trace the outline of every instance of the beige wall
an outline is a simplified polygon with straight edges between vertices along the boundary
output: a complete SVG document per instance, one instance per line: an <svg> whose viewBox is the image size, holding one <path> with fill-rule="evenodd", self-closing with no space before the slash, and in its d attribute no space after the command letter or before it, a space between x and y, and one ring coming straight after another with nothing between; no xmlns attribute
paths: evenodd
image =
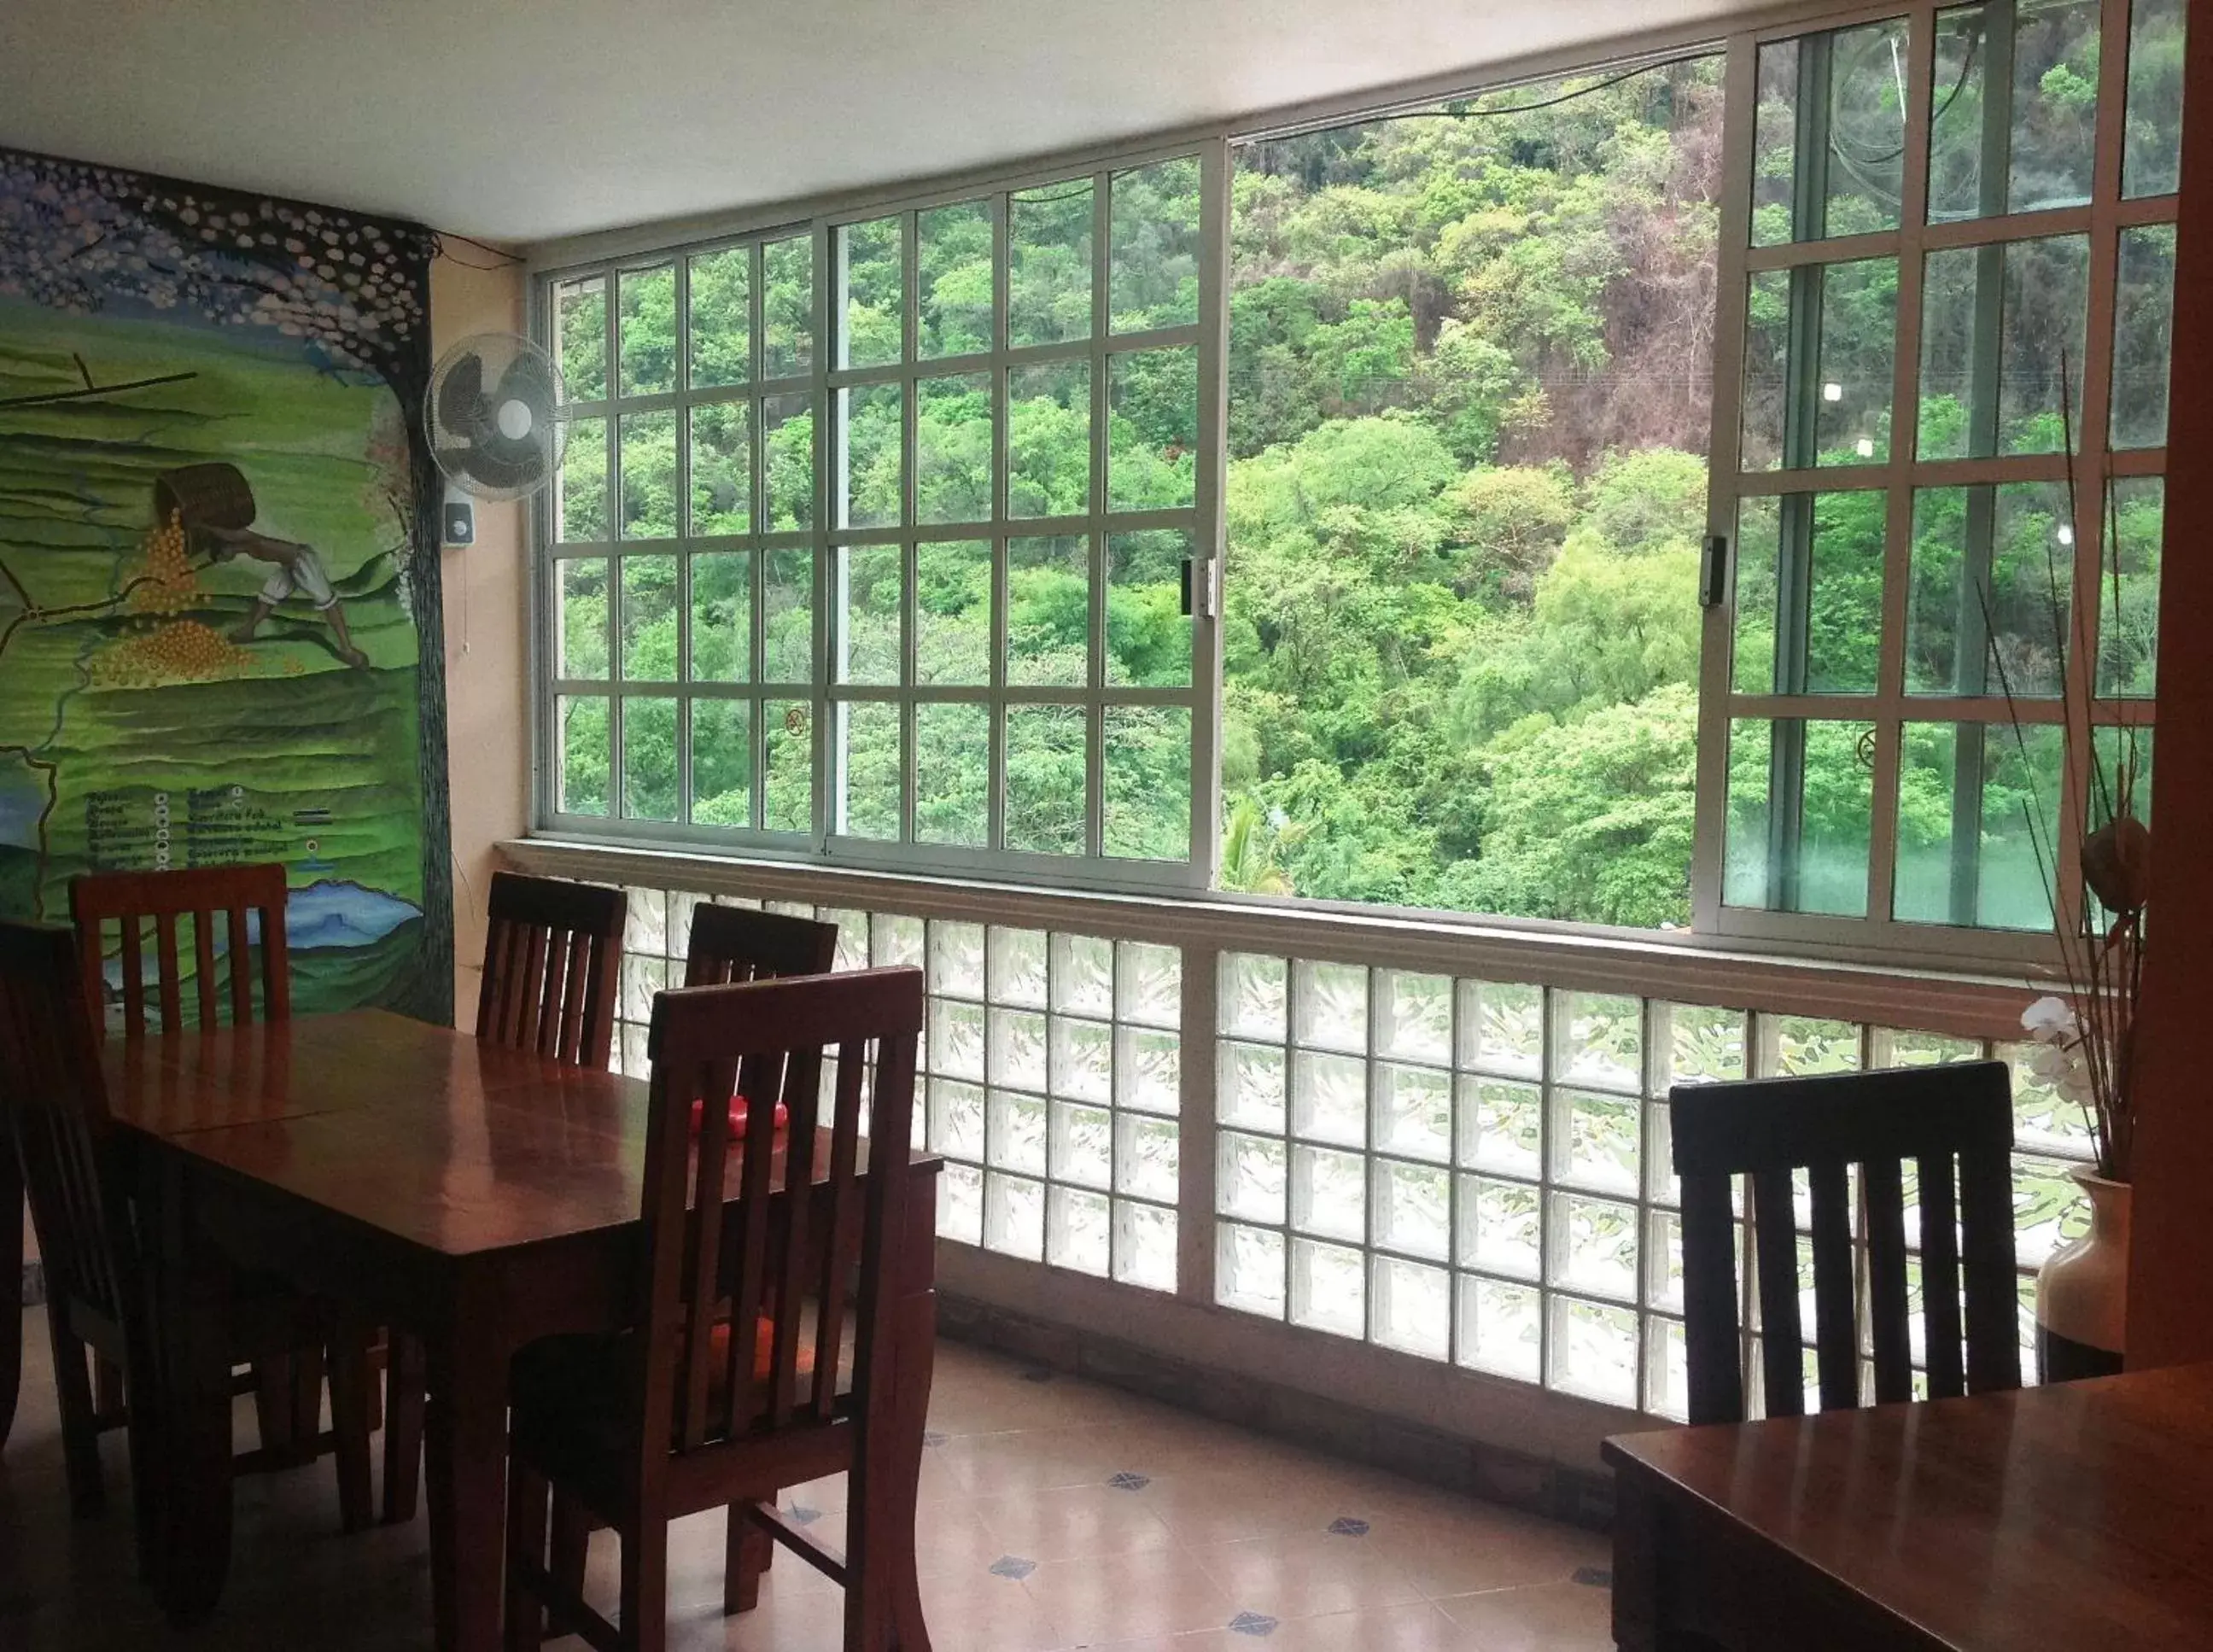
<svg viewBox="0 0 2213 1652"><path fill-rule="evenodd" d="M442 552L450 788L454 859L457 1021L472 1025L484 944L485 899L497 841L521 835L527 820L529 776L527 646L529 608L524 505L478 503L476 544ZM525 280L518 265L484 271L442 257L432 268L432 333L436 353L472 333L525 331ZM469 247L470 264L491 263L490 254Z"/></svg>

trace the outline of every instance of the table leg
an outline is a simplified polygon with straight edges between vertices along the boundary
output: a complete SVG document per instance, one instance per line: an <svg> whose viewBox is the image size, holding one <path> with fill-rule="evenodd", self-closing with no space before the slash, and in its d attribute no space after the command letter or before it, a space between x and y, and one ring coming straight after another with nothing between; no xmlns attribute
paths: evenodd
<svg viewBox="0 0 2213 1652"><path fill-rule="evenodd" d="M133 1364L151 1378L131 1399L134 1409L149 1399L156 1423L134 1442L136 1463L153 1465L153 1484L141 1489L140 1530L149 1537L155 1551L149 1571L166 1616L173 1627L189 1628L213 1613L225 1588L232 1539L232 1400L228 1265L195 1234L192 1201L195 1190L174 1164L157 1176L147 1225L155 1241L148 1253L149 1344Z"/></svg>
<svg viewBox="0 0 2213 1652"><path fill-rule="evenodd" d="M453 1324L430 1338L429 1371L431 1395L427 1420L429 1515L438 1652L498 1652L504 1581L507 1353L485 1313L457 1312Z"/></svg>
<svg viewBox="0 0 2213 1652"><path fill-rule="evenodd" d="M22 1240L24 1199L19 1161L12 1143L0 1143L0 1292L5 1292L6 1311L0 1314L0 1448L3 1448L10 1433L20 1393L23 1315L19 1289L23 1267Z"/></svg>

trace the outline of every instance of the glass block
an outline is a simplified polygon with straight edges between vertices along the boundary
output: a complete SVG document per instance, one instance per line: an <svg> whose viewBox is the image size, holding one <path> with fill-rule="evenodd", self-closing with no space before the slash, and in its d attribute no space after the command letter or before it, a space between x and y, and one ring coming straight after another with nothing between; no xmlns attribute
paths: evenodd
<svg viewBox="0 0 2213 1652"><path fill-rule="evenodd" d="M1711 1082L1742 1079L1746 1075L1746 1016L1742 1010L1680 1004L1655 1005L1656 1024L1665 1041L1666 1077L1668 1082Z"/></svg>
<svg viewBox="0 0 2213 1652"><path fill-rule="evenodd" d="M1550 1269L1553 1283L1631 1301L1637 1295L1637 1214L1634 1206L1557 1192L1547 1197L1548 1226L1551 1230Z"/></svg>
<svg viewBox="0 0 2213 1652"><path fill-rule="evenodd" d="M1289 1318L1293 1323L1344 1336L1360 1338L1365 1332L1365 1273L1362 1252L1303 1239L1291 1241Z"/></svg>
<svg viewBox="0 0 2213 1652"><path fill-rule="evenodd" d="M1764 1076L1800 1076L1857 1070L1861 1064L1859 1028L1852 1023L1800 1016L1763 1016L1762 1024L1766 1048L1763 1052Z"/></svg>
<svg viewBox="0 0 2213 1652"><path fill-rule="evenodd" d="M1368 972L1363 966L1304 960L1294 966L1293 1002L1294 1041L1308 1047L1364 1053L1367 1048Z"/></svg>
<svg viewBox="0 0 2213 1652"><path fill-rule="evenodd" d="M1173 1115L1180 1110L1180 1051L1178 1035L1124 1027L1116 1032L1117 1051L1115 1074L1116 1103L1121 1106Z"/></svg>
<svg viewBox="0 0 2213 1652"><path fill-rule="evenodd" d="M1295 1229L1359 1241L1366 1238L1366 1204L1363 1156L1300 1144L1291 1149L1289 1191L1290 1223Z"/></svg>
<svg viewBox="0 0 2213 1652"><path fill-rule="evenodd" d="M1443 1162L1449 1161L1452 1146L1452 1075L1436 1069L1379 1063L1374 1065L1374 1099L1373 1141L1379 1150Z"/></svg>
<svg viewBox="0 0 2213 1652"><path fill-rule="evenodd" d="M1362 1058L1301 1050L1295 1052L1291 1100L1291 1131L1294 1135L1354 1146L1363 1146L1366 1141L1367 1064Z"/></svg>
<svg viewBox="0 0 2213 1652"><path fill-rule="evenodd" d="M1047 976L1048 938L1046 932L994 926L989 934L989 993L991 1003L1044 1009L1047 1003Z"/></svg>
<svg viewBox="0 0 2213 1652"><path fill-rule="evenodd" d="M650 1078L649 1027L643 1024L627 1022L623 1024L619 1054L621 1071L628 1076L643 1080Z"/></svg>
<svg viewBox="0 0 2213 1652"><path fill-rule="evenodd" d="M1979 1059L1982 1052L1979 1041L1927 1032L1878 1027L1870 1030L1871 1065L1876 1069L1936 1065Z"/></svg>
<svg viewBox="0 0 2213 1652"><path fill-rule="evenodd" d="M1444 1167L1387 1160L1375 1161L1372 1195L1375 1211L1374 1247L1445 1260L1450 1257L1452 1216L1451 1175Z"/></svg>
<svg viewBox="0 0 2213 1652"><path fill-rule="evenodd" d="M671 891L667 893L663 937L668 956L675 963L682 964L687 954L693 915L700 905L712 904L706 896L689 892Z"/></svg>
<svg viewBox="0 0 2213 1652"><path fill-rule="evenodd" d="M1052 1008L1061 1012L1104 1018L1113 1012L1113 942L1100 937L1056 934L1052 936Z"/></svg>
<svg viewBox="0 0 2213 1652"><path fill-rule="evenodd" d="M1287 1027L1287 963L1282 959L1241 953L1223 953L1220 960L1219 1015L1222 1032L1258 1040L1284 1041Z"/></svg>
<svg viewBox="0 0 2213 1652"><path fill-rule="evenodd" d="M668 966L656 948L654 955L625 953L622 961L619 1014L622 1019L646 1025L651 1021L655 996L668 986Z"/></svg>
<svg viewBox="0 0 2213 1652"><path fill-rule="evenodd" d="M940 1174L938 1192L938 1233L940 1236L971 1245L981 1245L983 1228L983 1172L965 1165L948 1163Z"/></svg>
<svg viewBox="0 0 2213 1652"><path fill-rule="evenodd" d="M2013 1167L2015 1244L2019 1265L2024 1269L2039 1268L2055 1250L2088 1230L2089 1214L2088 1198L2073 1176L2076 1166L2061 1161L2017 1154Z"/></svg>
<svg viewBox="0 0 2213 1652"><path fill-rule="evenodd" d="M1173 1204L1180 1192L1179 1164L1179 1125L1174 1119L1126 1115L1118 1118L1115 1159L1115 1186L1118 1192Z"/></svg>
<svg viewBox="0 0 2213 1652"><path fill-rule="evenodd" d="M1545 1046L1543 988L1530 984L1503 984L1466 980L1460 982L1460 1065L1474 1070L1506 1076L1537 1077L1542 1075Z"/></svg>
<svg viewBox="0 0 2213 1652"><path fill-rule="evenodd" d="M631 888L626 890L626 913L623 946L625 953L668 955L668 896L659 889Z"/></svg>
<svg viewBox="0 0 2213 1652"><path fill-rule="evenodd" d="M1635 1091L1641 1088L1643 1075L1642 1002L1637 997L1564 991L1558 996L1556 1020L1561 1042L1556 1076L1571 1082L1601 1088Z"/></svg>
<svg viewBox="0 0 2213 1652"><path fill-rule="evenodd" d="M1637 1404L1638 1332L1635 1310L1556 1296L1551 1302L1552 1347L1550 1386L1556 1389L1631 1409Z"/></svg>
<svg viewBox="0 0 2213 1652"><path fill-rule="evenodd" d="M1282 1049L1237 1044L1225 1040L1221 1044L1217 1078L1217 1117L1224 1122L1278 1132L1285 1129L1285 1058Z"/></svg>
<svg viewBox="0 0 2213 1652"><path fill-rule="evenodd" d="M1111 1209L1109 1201L1102 1195L1056 1186L1049 1190L1046 1259L1054 1265L1101 1277L1108 1274L1111 1252Z"/></svg>
<svg viewBox="0 0 2213 1652"><path fill-rule="evenodd" d="M1383 971L1377 975L1377 1009L1381 1020L1376 1030L1376 1050L1381 1054L1406 1060L1440 1065L1450 1064L1452 1048L1453 982L1449 977Z"/></svg>
<svg viewBox="0 0 2213 1652"><path fill-rule="evenodd" d="M984 1241L986 1248L1034 1261L1043 1259L1045 1188L1041 1183L995 1172L985 1174Z"/></svg>
<svg viewBox="0 0 2213 1652"><path fill-rule="evenodd" d="M981 924L934 920L930 926L929 991L935 994L980 1001L985 996L985 930Z"/></svg>
<svg viewBox="0 0 2213 1652"><path fill-rule="evenodd" d="M1442 1360L1450 1356L1451 1291L1449 1273L1445 1270L1395 1258L1378 1256L1372 1260L1372 1287L1375 1303L1373 1339L1378 1344L1429 1358Z"/></svg>
<svg viewBox="0 0 2213 1652"><path fill-rule="evenodd" d="M1646 1106L1646 1198L1670 1208L1680 1206L1680 1182L1674 1171L1672 1150L1672 1114L1667 1102L1652 1102Z"/></svg>
<svg viewBox="0 0 2213 1652"><path fill-rule="evenodd" d="M987 1162L994 1167L1041 1176L1046 1171L1046 1104L1041 1098L994 1088L988 1095Z"/></svg>
<svg viewBox="0 0 2213 1652"><path fill-rule="evenodd" d="M924 963L925 927L923 919L898 914L877 913L871 922L871 963L875 966L919 966Z"/></svg>
<svg viewBox="0 0 2213 1652"><path fill-rule="evenodd" d="M2055 1086L2037 1076L2029 1064L2039 1046L2025 1044L1999 1045L1992 1053L2009 1063L2012 1074L2016 1144L2070 1157L2089 1157L2094 1153L2094 1143L2087 1113L2081 1105L2064 1097Z"/></svg>
<svg viewBox="0 0 2213 1652"><path fill-rule="evenodd" d="M1217 1136L1216 1207L1218 1213L1277 1225L1285 1221L1287 1150L1282 1141L1225 1131Z"/></svg>
<svg viewBox="0 0 2213 1652"><path fill-rule="evenodd" d="M1556 1174L1577 1186L1636 1196L1639 1188L1641 1103L1637 1099L1572 1091L1555 1092L1556 1125L1552 1138L1557 1150Z"/></svg>
<svg viewBox="0 0 2213 1652"><path fill-rule="evenodd" d="M1651 1306L1680 1313L1683 1308L1683 1265L1680 1216L1669 1211L1648 1212L1644 1252L1646 1301Z"/></svg>
<svg viewBox="0 0 2213 1652"><path fill-rule="evenodd" d="M1224 1222L1217 1228L1216 1300L1222 1305L1278 1319L1283 1317L1285 1308L1285 1241L1281 1233Z"/></svg>
<svg viewBox="0 0 2213 1652"><path fill-rule="evenodd" d="M1047 1088L1047 1020L1042 1013L994 1007L989 1010L989 1070L991 1082L1041 1094Z"/></svg>
<svg viewBox="0 0 2213 1652"><path fill-rule="evenodd" d="M932 1078L927 1087L929 1130L927 1142L930 1149L954 1158L981 1162L985 1149L985 1094L974 1084Z"/></svg>
<svg viewBox="0 0 2213 1652"><path fill-rule="evenodd" d="M1466 1165L1537 1179L1542 1173L1543 1114L1539 1091L1536 1086L1463 1076L1458 1079L1458 1118L1460 1161Z"/></svg>
<svg viewBox="0 0 2213 1652"><path fill-rule="evenodd" d="M1068 1102L1055 1102L1052 1108L1050 1172L1055 1180L1103 1189L1111 1186L1113 1149L1113 1115L1108 1111Z"/></svg>
<svg viewBox="0 0 2213 1652"><path fill-rule="evenodd" d="M1465 1175L1460 1178L1457 1259L1462 1265L1533 1280L1540 1277L1542 1260L1542 1191L1533 1185Z"/></svg>
<svg viewBox="0 0 2213 1652"><path fill-rule="evenodd" d="M1116 1013L1119 1019L1164 1027L1181 1027L1181 952L1176 948L1125 941L1119 943Z"/></svg>
<svg viewBox="0 0 2213 1652"><path fill-rule="evenodd" d="M792 900L772 900L763 903L762 910L781 916L812 920L814 916L815 909L809 902Z"/></svg>
<svg viewBox="0 0 2213 1652"><path fill-rule="evenodd" d="M817 915L820 921L832 924L838 928L838 938L833 967L840 971L864 969L869 966L869 916L863 911L837 909L820 909Z"/></svg>
<svg viewBox="0 0 2213 1652"><path fill-rule="evenodd" d="M1116 1233L1114 1277L1119 1282L1155 1290L1174 1292L1177 1283L1177 1219L1174 1210L1119 1198L1114 1203Z"/></svg>
<svg viewBox="0 0 2213 1652"><path fill-rule="evenodd" d="M930 1071L936 1075L982 1081L986 1077L985 1011L981 1006L935 998L930 1003L929 1039Z"/></svg>
<svg viewBox="0 0 2213 1652"><path fill-rule="evenodd" d="M1543 1338L1541 1295L1537 1288L1464 1274L1460 1279L1460 1363L1472 1368L1528 1382L1537 1381L1542 1375Z"/></svg>
<svg viewBox="0 0 2213 1652"><path fill-rule="evenodd" d="M1113 1100L1113 1029L1109 1025L1056 1015L1051 1021L1050 1088L1054 1096L1105 1103Z"/></svg>
<svg viewBox="0 0 2213 1652"><path fill-rule="evenodd" d="M1645 1323L1645 1393L1643 1409L1649 1413L1680 1422L1688 1421L1687 1343L1683 1322L1674 1320L1650 1318Z"/></svg>

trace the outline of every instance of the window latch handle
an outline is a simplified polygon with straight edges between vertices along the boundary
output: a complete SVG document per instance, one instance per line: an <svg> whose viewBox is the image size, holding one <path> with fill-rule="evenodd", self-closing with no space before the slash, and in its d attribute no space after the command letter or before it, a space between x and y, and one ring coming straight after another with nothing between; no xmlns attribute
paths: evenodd
<svg viewBox="0 0 2213 1652"><path fill-rule="evenodd" d="M1181 614L1186 617L1193 616L1195 610L1195 588L1196 559L1186 556L1182 561L1180 570Z"/></svg>
<svg viewBox="0 0 2213 1652"><path fill-rule="evenodd" d="M1727 535L1713 534L1706 537L1703 545L1700 571L1699 601L1702 608L1710 609L1722 606L1726 594L1728 543Z"/></svg>

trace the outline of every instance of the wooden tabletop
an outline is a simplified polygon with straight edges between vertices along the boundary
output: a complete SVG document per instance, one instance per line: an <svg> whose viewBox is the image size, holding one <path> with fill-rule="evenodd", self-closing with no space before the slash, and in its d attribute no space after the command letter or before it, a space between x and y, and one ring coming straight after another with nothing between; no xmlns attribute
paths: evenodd
<svg viewBox="0 0 2213 1652"><path fill-rule="evenodd" d="M1967 1652L2050 1652L2050 1649L2202 1649L2213 1644L2213 1364L1958 1399L1832 1412L1808 1418L1677 1429L1609 1441L1606 1454L1625 1474L1657 1477L1662 1497L1706 1507L1942 1645Z"/></svg>
<svg viewBox="0 0 2213 1652"><path fill-rule="evenodd" d="M251 1180L436 1253L463 1256L635 1225L641 1204L649 1086L618 1074L564 1068L483 1043L471 1035L381 1011L369 1010L132 1040L110 1039L102 1057L116 1120L214 1168ZM744 1158L731 1154L726 1184L735 1198Z"/></svg>

